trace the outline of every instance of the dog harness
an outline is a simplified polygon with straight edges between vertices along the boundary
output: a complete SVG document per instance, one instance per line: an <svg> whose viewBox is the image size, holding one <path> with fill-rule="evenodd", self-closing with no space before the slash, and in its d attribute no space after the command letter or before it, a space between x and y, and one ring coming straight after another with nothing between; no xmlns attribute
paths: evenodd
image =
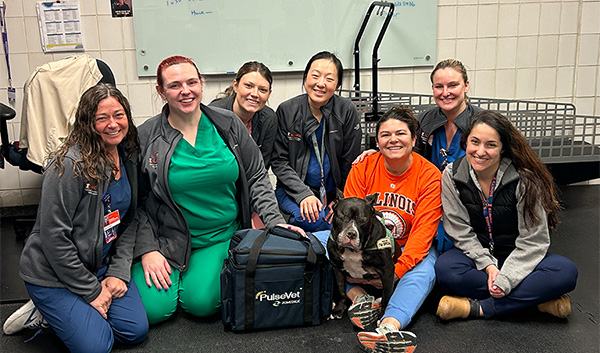
<svg viewBox="0 0 600 353"><path fill-rule="evenodd" d="M375 246L368 248L364 249L364 251L380 250L383 249L390 248L393 257L395 253L395 241L390 230L385 226L385 222L381 213L378 210L376 216L379 221L384 225L385 233L386 231L385 237L378 240Z"/></svg>

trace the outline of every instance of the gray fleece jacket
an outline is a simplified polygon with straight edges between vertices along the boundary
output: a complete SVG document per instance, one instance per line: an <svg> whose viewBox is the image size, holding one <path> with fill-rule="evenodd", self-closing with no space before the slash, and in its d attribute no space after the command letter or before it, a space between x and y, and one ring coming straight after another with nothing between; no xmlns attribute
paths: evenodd
<svg viewBox="0 0 600 353"><path fill-rule="evenodd" d="M168 172L170 162L174 149L183 136L180 131L176 130L167 122L168 106L164 106L162 113L144 122L138 129L141 144L142 158L140 169L140 207L138 214L139 221L134 256L138 257L148 252L158 250L169 261L170 265L183 272L188 267L191 251L191 235L183 214L173 200L168 184ZM201 105L201 110L215 126L218 132L234 155L239 167L239 177L236 183L237 191L236 199L240 209L239 220L242 228L251 228L251 206L259 215L264 224L268 227L285 222L279 210L274 193L260 151L240 119L231 111L220 108Z"/></svg>
<svg viewBox="0 0 600 353"><path fill-rule="evenodd" d="M488 250L482 246L470 224L470 218L466 208L462 203L454 179L466 182L471 178L478 189L474 192L481 192L481 188L470 165L465 158L453 178L453 172L454 162L447 166L442 175L442 185L443 223L447 235L454 241L454 245L466 255L475 262L477 269L483 270L490 265L498 266L498 261ZM519 234L516 240L514 249L504 262L494 283L502 289L508 295L525 277L531 273L547 253L550 243L550 239L546 213L541 203L536 203L536 213L541 216L539 221L527 229L524 218L523 185L519 182L516 189ZM501 186L519 178L518 174L511 160L503 157L497 172L497 181L495 190Z"/></svg>
<svg viewBox="0 0 600 353"><path fill-rule="evenodd" d="M278 129L271 161L272 170L277 178L278 187L283 186L287 194L299 204L303 199L314 194L304 182L306 177L311 151L313 147L310 135L318 129L319 123L313 116L309 107L307 94L302 94L280 104L276 112L278 120ZM357 111L353 103L348 99L335 95L321 109L326 123L325 148L329 157L334 183L336 188L343 190L347 176L352 166L352 162L360 152L361 146L362 132Z"/></svg>
<svg viewBox="0 0 600 353"><path fill-rule="evenodd" d="M102 199L108 189L109 181L105 179L99 186L91 186L80 176L74 176L73 167L79 156L79 147L71 147L63 160L63 175L58 176L59 172L54 166L55 160L51 161L43 175L42 192L36 222L23 250L20 261L20 276L24 281L39 286L65 288L80 296L89 304L101 293L101 285L96 276L101 264L104 235L103 230L104 205ZM130 272L134 242L135 232L125 232L137 205L137 159L129 160L123 159L132 192L132 198L129 210L119 226L118 236L107 258L107 270L105 277L112 276L128 282L130 278Z"/></svg>
<svg viewBox="0 0 600 353"><path fill-rule="evenodd" d="M437 106L420 114L418 118L420 124L414 150L428 160L432 160L432 148L430 140L435 130L446 124L448 120L442 109ZM476 113L483 110L483 109L477 106L467 103L465 108L456 118L454 122L461 134L465 132L471 121L471 117Z"/></svg>
<svg viewBox="0 0 600 353"><path fill-rule="evenodd" d="M251 120L252 122L252 131L251 136L258 146L262 154L265 165L265 169L269 170L275 136L277 131L277 121L275 113L272 108L265 106L262 109L255 113ZM218 107L233 111L233 104L235 97L232 96L212 101L209 105L210 106Z"/></svg>

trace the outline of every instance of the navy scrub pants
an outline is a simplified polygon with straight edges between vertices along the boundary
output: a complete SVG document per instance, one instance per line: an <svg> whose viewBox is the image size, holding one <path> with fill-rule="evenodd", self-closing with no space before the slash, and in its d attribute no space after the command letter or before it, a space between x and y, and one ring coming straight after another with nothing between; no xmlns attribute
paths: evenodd
<svg viewBox="0 0 600 353"><path fill-rule="evenodd" d="M435 270L438 283L447 290L459 296L480 300L480 304L486 318L507 314L557 298L575 288L578 272L577 268L571 260L559 255L548 253L529 275L505 297L498 299L491 297L487 285L487 274L483 271L477 269L473 261L457 248L452 248L440 255L435 265ZM500 269L504 260L499 260Z"/></svg>
<svg viewBox="0 0 600 353"><path fill-rule="evenodd" d="M137 344L145 340L149 326L140 295L134 281L130 281L127 285L128 289L124 296L113 300L107 314L107 321L102 317L99 312L79 296L64 288L54 288L38 286L25 282L26 288L37 309L41 312L44 318L71 352L110 352L115 339L122 343L129 344Z"/></svg>

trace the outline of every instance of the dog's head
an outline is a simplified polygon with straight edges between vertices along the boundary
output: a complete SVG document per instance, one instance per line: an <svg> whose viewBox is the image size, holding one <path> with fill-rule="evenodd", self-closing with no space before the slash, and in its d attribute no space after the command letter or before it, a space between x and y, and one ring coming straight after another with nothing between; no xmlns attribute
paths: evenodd
<svg viewBox="0 0 600 353"><path fill-rule="evenodd" d="M334 240L340 248L349 248L355 251L363 250L369 242L374 226L374 222L380 222L376 217L377 212L373 206L376 200L376 195L370 195L363 199L353 197L341 199L334 204L333 209L333 218L331 231Z"/></svg>

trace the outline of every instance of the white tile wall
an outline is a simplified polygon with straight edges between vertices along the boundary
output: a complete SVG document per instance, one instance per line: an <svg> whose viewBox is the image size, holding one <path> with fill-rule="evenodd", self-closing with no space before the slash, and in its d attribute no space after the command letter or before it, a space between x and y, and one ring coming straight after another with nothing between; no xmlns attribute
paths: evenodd
<svg viewBox="0 0 600 353"><path fill-rule="evenodd" d="M535 92L535 87L532 83L536 82L536 69L532 68L527 69L517 69L516 95L516 96L526 100L534 98Z"/></svg>
<svg viewBox="0 0 600 353"><path fill-rule="evenodd" d="M483 71L476 71L474 76L471 80L477 83L476 87L472 90L473 94L479 97L490 97L495 96L495 70L487 70Z"/></svg>
<svg viewBox="0 0 600 353"><path fill-rule="evenodd" d="M11 37L9 43L9 48L10 52L19 53L27 53L27 45L25 35L25 24L22 18L15 17L13 18L7 17L6 22L6 28L11 30Z"/></svg>
<svg viewBox="0 0 600 353"><path fill-rule="evenodd" d="M577 50L577 35L561 35L559 38L558 63L559 66L573 66L576 64Z"/></svg>
<svg viewBox="0 0 600 353"><path fill-rule="evenodd" d="M519 20L519 24L518 35L535 35L539 33L540 3L523 3L520 5Z"/></svg>
<svg viewBox="0 0 600 353"><path fill-rule="evenodd" d="M565 97L572 98L574 90L574 74L575 70L574 67L560 67L557 69L556 90L556 97Z"/></svg>
<svg viewBox="0 0 600 353"><path fill-rule="evenodd" d="M512 69L508 69L504 70L500 69L501 70L496 70L495 85L495 97L501 99L510 99L515 96L516 70Z"/></svg>
<svg viewBox="0 0 600 353"><path fill-rule="evenodd" d="M524 37L519 37L517 43L517 67L536 67L537 52L538 36L526 36Z"/></svg>
<svg viewBox="0 0 600 353"><path fill-rule="evenodd" d="M476 36L477 26L477 18L478 6L459 6L457 14L457 38L473 38Z"/></svg>
<svg viewBox="0 0 600 353"><path fill-rule="evenodd" d="M518 32L519 8L519 4L499 4L498 30L498 36L516 36Z"/></svg>
<svg viewBox="0 0 600 353"><path fill-rule="evenodd" d="M574 101L575 106L576 104L578 114L581 114L581 111L589 111L594 108L593 107L595 99L592 97L576 97Z"/></svg>
<svg viewBox="0 0 600 353"><path fill-rule="evenodd" d="M596 86L598 66L586 66L584 67L579 67L577 71L577 86L575 94L578 97L593 97L597 95L595 91Z"/></svg>
<svg viewBox="0 0 600 353"><path fill-rule="evenodd" d="M492 69L496 68L496 58L497 38L483 38L481 39L477 39L476 56L476 64L475 66L477 70L488 69Z"/></svg>
<svg viewBox="0 0 600 353"><path fill-rule="evenodd" d="M447 58L452 58L456 57L456 49L455 51L456 41L453 39L449 39L447 40L438 40L437 43L437 61L439 61L443 60Z"/></svg>
<svg viewBox="0 0 600 353"><path fill-rule="evenodd" d="M556 72L555 68L538 68L536 78L535 98L541 100L548 100L555 96L555 90Z"/></svg>
<svg viewBox="0 0 600 353"><path fill-rule="evenodd" d="M547 35L539 37L537 52L537 63L538 67L552 67L554 70L557 64L558 48L559 39L558 35Z"/></svg>
<svg viewBox="0 0 600 353"><path fill-rule="evenodd" d="M579 15L580 8L580 4L572 2L573 3L564 2L564 0L561 4L560 23L560 33L577 33L578 29Z"/></svg>
<svg viewBox="0 0 600 353"><path fill-rule="evenodd" d="M600 23L599 19L600 15L600 1L583 1L582 5L581 16L581 33L588 34L596 34L600 32Z"/></svg>
<svg viewBox="0 0 600 353"><path fill-rule="evenodd" d="M600 42L600 34L585 34L580 37L580 45L578 63L580 65L597 65L599 60ZM600 11L598 21L600 22Z"/></svg>
<svg viewBox="0 0 600 353"><path fill-rule="evenodd" d="M454 57L462 61L468 69L471 83L470 95L509 99L537 99L574 103L579 114L600 115L600 69L598 63L600 59L600 1L570 0L438 0L437 41L437 60ZM108 0L79 0L86 53L104 60L112 67L119 88L127 95L131 103L136 123L141 123L161 110L162 102L154 88L154 78L138 78L135 60L135 39L132 18L112 19ZM32 71L41 64L67 56L72 53L44 54L41 49L35 6L37 0L12 0L8 2L7 19L13 79L13 84L17 89L17 117L9 123L9 136L13 139L18 138L23 84ZM30 172L19 172L12 165L0 171L0 206L6 206L38 203L40 177ZM430 67L416 68L380 69L379 90L431 94ZM301 73L274 73L273 92L268 104L275 109L280 102L302 93ZM207 76L202 102L207 104L221 91L231 84L232 75ZM5 60L0 60L0 101L5 100L7 81ZM361 89L371 90L371 70L362 70L361 75ZM345 72L344 87L349 89L354 82L352 69Z"/></svg>
<svg viewBox="0 0 600 353"><path fill-rule="evenodd" d="M499 37L497 41L497 69L514 68L516 67L516 57L517 59L515 48L517 48L517 37Z"/></svg>
<svg viewBox="0 0 600 353"><path fill-rule="evenodd" d="M457 15L457 6L448 6L446 7L439 7L438 11L437 28L437 36L438 40L448 39L452 39L456 38L456 27L457 25L455 19Z"/></svg>
<svg viewBox="0 0 600 353"><path fill-rule="evenodd" d="M492 5L482 5L478 6L478 14L477 37L496 37L498 33L498 7L497 3Z"/></svg>
<svg viewBox="0 0 600 353"><path fill-rule="evenodd" d="M540 23L539 34L543 35L548 34L558 34L560 26L560 16L561 12L560 10L561 4L558 2L552 2L548 3L541 3Z"/></svg>

